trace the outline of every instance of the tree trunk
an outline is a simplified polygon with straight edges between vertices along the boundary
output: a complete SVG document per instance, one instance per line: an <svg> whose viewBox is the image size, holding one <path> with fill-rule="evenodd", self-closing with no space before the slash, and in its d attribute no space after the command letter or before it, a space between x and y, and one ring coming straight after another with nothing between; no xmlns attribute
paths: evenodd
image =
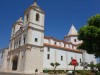
<svg viewBox="0 0 100 75"><path fill-rule="evenodd" d="M56 75L56 67L55 65L54 71L54 75Z"/></svg>
<svg viewBox="0 0 100 75"><path fill-rule="evenodd" d="M74 68L73 75L75 75L75 67L77 66L74 66Z"/></svg>

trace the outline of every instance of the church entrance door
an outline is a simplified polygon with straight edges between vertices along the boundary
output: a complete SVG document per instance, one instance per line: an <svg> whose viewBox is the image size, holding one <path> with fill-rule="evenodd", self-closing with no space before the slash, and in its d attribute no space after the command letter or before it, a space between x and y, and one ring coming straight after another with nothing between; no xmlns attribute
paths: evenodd
<svg viewBox="0 0 100 75"><path fill-rule="evenodd" d="M18 62L18 56L17 55L13 57L12 62L12 70L16 71L17 70Z"/></svg>

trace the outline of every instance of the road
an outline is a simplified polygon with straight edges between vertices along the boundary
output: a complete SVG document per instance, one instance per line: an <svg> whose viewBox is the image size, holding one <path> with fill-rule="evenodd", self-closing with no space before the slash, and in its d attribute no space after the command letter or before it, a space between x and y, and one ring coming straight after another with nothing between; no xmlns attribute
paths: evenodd
<svg viewBox="0 0 100 75"><path fill-rule="evenodd" d="M1 72L0 75L33 75L31 74L24 74L12 73L5 73Z"/></svg>

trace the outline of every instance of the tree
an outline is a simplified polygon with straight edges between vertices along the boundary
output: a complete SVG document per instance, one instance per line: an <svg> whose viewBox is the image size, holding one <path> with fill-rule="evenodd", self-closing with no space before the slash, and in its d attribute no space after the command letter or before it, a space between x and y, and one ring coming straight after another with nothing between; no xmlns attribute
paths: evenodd
<svg viewBox="0 0 100 75"><path fill-rule="evenodd" d="M54 67L54 74L56 74L56 70L57 66L61 65L57 62L54 63L50 63L51 66Z"/></svg>
<svg viewBox="0 0 100 75"><path fill-rule="evenodd" d="M94 69L96 66L92 60L89 65L88 63L88 65L91 69L92 72L94 72Z"/></svg>
<svg viewBox="0 0 100 75"><path fill-rule="evenodd" d="M98 63L97 62L96 67L98 70L99 72L100 70L100 63Z"/></svg>
<svg viewBox="0 0 100 75"><path fill-rule="evenodd" d="M86 25L80 28L79 32L77 33L79 33L78 38L78 39L83 41L83 43L77 48L82 49L87 51L87 53L91 54L95 54L96 57L99 57L100 55L100 14L96 14L98 15L93 16L88 20Z"/></svg>
<svg viewBox="0 0 100 75"><path fill-rule="evenodd" d="M75 74L75 67L78 66L78 63L76 59L72 59L70 63L68 64L74 66L74 68L73 75Z"/></svg>

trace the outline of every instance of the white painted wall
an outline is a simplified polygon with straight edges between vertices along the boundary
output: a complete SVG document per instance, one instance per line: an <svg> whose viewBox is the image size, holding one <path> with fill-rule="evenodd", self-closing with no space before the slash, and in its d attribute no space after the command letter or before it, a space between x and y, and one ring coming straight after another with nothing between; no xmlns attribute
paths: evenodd
<svg viewBox="0 0 100 75"><path fill-rule="evenodd" d="M79 41L77 37L78 36L74 36L70 37L66 37L64 40L64 41L73 43L74 44L79 44L83 42L81 41ZM74 41L76 38L76 42Z"/></svg>
<svg viewBox="0 0 100 75"><path fill-rule="evenodd" d="M80 61L80 57L82 61L82 54L71 52L60 49L52 48L50 48L50 52L48 52L48 47L44 47L44 51L43 62L43 68L46 69L53 69L53 67L49 64L52 62L56 62L60 63L60 66L57 67L57 69L61 69L64 70L68 69L71 70L69 69L73 70L74 67L69 65L69 64L71 61L71 57L72 57L78 61L79 63ZM47 54L50 54L50 59L47 59ZM77 68L78 69L82 69L82 66L79 65ZM61 56L63 56L63 60L61 60Z"/></svg>
<svg viewBox="0 0 100 75"><path fill-rule="evenodd" d="M68 58L67 56L68 64L71 62L71 58L72 56L74 60L75 58L79 64L76 68L78 70L82 70L83 68L84 67L80 66L80 58L82 62L82 54L71 52L67 52L67 54ZM67 69L69 70L73 70L75 68L73 66L69 65L68 65Z"/></svg>
<svg viewBox="0 0 100 75"><path fill-rule="evenodd" d="M85 62L89 63L89 65L91 61L93 61L95 65L97 62L97 61L94 55L95 54L89 54L85 52Z"/></svg>
<svg viewBox="0 0 100 75"><path fill-rule="evenodd" d="M44 39L44 43L46 43L50 44L48 39Z"/></svg>
<svg viewBox="0 0 100 75"><path fill-rule="evenodd" d="M33 30L32 32L32 36L31 34L32 38L31 41L32 39L31 44L41 46L43 46L43 38L44 34L42 32L36 31ZM39 39L37 40L39 41L35 42L35 38Z"/></svg>
<svg viewBox="0 0 100 75"><path fill-rule="evenodd" d="M0 51L0 69L2 66L2 62L3 58L2 60L3 55L2 57L2 51Z"/></svg>
<svg viewBox="0 0 100 75"><path fill-rule="evenodd" d="M50 52L48 52L48 47L44 47L44 51L43 62L43 67L44 69L49 68L53 68L50 64L50 63L55 62L55 49L51 48L50 47ZM47 59L47 54L50 54L50 59Z"/></svg>
<svg viewBox="0 0 100 75"><path fill-rule="evenodd" d="M66 51L60 49L56 49L56 61L61 65L57 67L63 69L66 69L67 67L67 63L66 59L67 61ZM61 56L63 56L63 60L61 60Z"/></svg>

